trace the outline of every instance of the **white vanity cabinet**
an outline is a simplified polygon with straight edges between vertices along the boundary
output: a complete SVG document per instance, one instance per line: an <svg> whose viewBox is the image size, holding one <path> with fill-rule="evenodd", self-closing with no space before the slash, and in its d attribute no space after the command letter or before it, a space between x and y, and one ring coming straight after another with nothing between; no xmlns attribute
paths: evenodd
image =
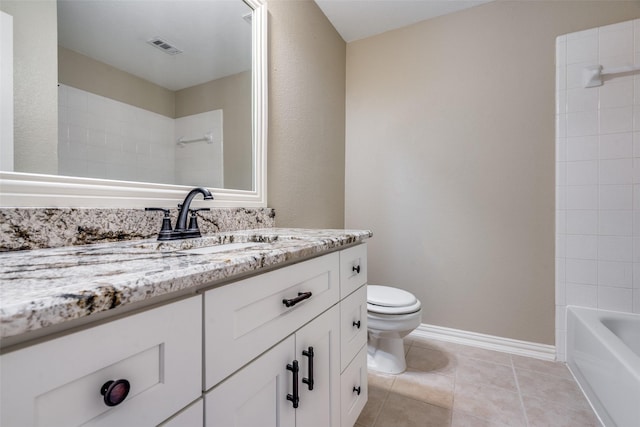
<svg viewBox="0 0 640 427"><path fill-rule="evenodd" d="M65 427L82 425L91 426L150 426L158 424L199 398L201 394L201 345L202 341L201 298L196 296L67 335L5 354L0 357L0 425L8 427ZM127 380L130 385L130 391L124 400L116 406L107 406L101 392L108 381Z"/></svg>
<svg viewBox="0 0 640 427"><path fill-rule="evenodd" d="M251 426L310 427L353 426L366 400L366 265L366 245L362 244L347 250L326 255L206 292L204 308L205 345L205 426ZM312 295L301 300L292 307L286 307L285 301L305 296L309 291ZM309 387L311 351L313 355L313 390ZM344 293L343 281L349 291Z"/></svg>
<svg viewBox="0 0 640 427"><path fill-rule="evenodd" d="M208 290L203 293L6 353L0 356L0 427L138 426L194 427L199 426L352 427L367 400L366 351L366 244L359 245L293 264ZM101 394L111 381L127 380L131 387L127 397L115 406L108 406Z"/></svg>

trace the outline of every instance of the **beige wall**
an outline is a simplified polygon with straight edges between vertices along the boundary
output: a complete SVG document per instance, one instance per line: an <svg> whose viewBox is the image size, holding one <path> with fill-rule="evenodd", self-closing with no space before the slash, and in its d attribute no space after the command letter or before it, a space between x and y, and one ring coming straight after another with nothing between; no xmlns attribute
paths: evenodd
<svg viewBox="0 0 640 427"><path fill-rule="evenodd" d="M346 170L346 227L374 229L369 249L369 282L389 284L414 292L424 305L423 323L554 345L554 125L555 37L562 34L640 17L640 2L607 1L498 1L349 44L347 48Z"/></svg>
<svg viewBox="0 0 640 427"><path fill-rule="evenodd" d="M57 84L57 10L55 1L15 1L1 0L0 9L13 17L14 41L14 171L57 174L57 147L58 125Z"/></svg>
<svg viewBox="0 0 640 427"><path fill-rule="evenodd" d="M269 120L268 165L268 205L276 209L276 224L281 227L344 227L344 206L345 58L346 44L313 1L269 0L268 4L269 16Z"/></svg>
<svg viewBox="0 0 640 427"><path fill-rule="evenodd" d="M175 108L176 118L187 116L217 109L223 109L224 161L224 182L226 188L251 190L253 186L252 174L253 154L252 149L251 78L251 72L247 71L175 92Z"/></svg>
<svg viewBox="0 0 640 427"><path fill-rule="evenodd" d="M175 97L174 92L155 84L109 65L63 47L58 46L58 77L60 83L83 90L172 118L175 118Z"/></svg>

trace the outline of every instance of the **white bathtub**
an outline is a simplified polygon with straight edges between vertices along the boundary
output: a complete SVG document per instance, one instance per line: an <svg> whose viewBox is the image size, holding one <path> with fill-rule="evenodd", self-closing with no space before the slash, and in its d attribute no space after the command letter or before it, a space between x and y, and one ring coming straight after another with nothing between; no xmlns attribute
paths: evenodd
<svg viewBox="0 0 640 427"><path fill-rule="evenodd" d="M573 307L567 307L567 363L604 425L608 427L640 427L640 315Z"/></svg>

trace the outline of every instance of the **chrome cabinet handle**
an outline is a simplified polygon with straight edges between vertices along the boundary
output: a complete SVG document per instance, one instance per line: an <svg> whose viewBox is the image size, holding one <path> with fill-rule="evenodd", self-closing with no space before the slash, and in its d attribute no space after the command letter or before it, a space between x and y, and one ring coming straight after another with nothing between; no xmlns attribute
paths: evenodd
<svg viewBox="0 0 640 427"><path fill-rule="evenodd" d="M290 299L283 299L282 302L286 307L291 307L302 301L311 297L312 296L312 292L298 292L298 297Z"/></svg>

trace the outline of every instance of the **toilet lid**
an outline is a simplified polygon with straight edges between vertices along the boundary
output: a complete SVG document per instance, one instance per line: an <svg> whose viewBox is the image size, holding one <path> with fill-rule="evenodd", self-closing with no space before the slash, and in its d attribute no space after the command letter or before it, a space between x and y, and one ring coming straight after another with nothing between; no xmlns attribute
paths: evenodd
<svg viewBox="0 0 640 427"><path fill-rule="evenodd" d="M414 295L406 291L399 289L390 287L374 285L367 285L367 310L371 312L382 314L407 314L414 313L420 310L421 304Z"/></svg>
<svg viewBox="0 0 640 427"><path fill-rule="evenodd" d="M386 286L370 285L367 288L367 302L378 306L389 307L403 307L410 306L418 302L414 295L409 292L396 288Z"/></svg>

